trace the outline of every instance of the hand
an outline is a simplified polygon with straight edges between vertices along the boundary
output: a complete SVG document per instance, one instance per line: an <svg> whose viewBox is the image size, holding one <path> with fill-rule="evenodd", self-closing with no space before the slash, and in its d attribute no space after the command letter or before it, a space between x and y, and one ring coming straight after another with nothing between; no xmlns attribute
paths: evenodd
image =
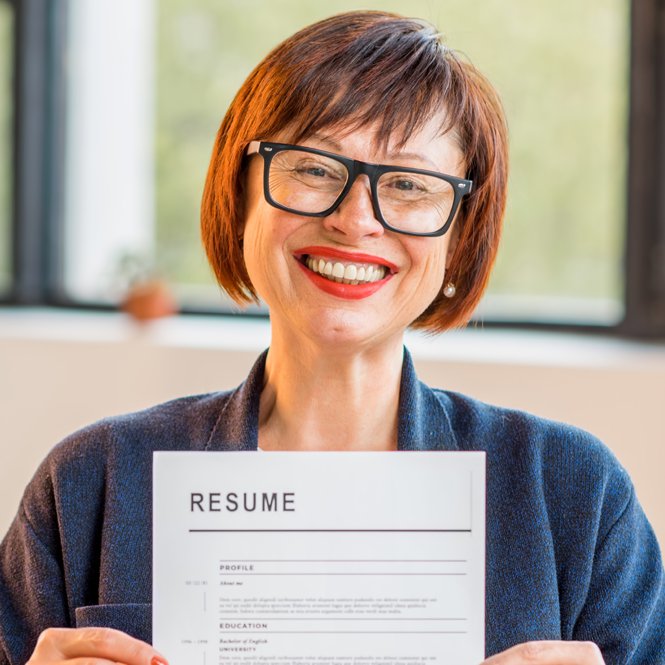
<svg viewBox="0 0 665 665"><path fill-rule="evenodd" d="M557 641L534 641L517 645L484 661L482 665L605 665L605 662L597 645L591 642Z"/></svg>
<svg viewBox="0 0 665 665"><path fill-rule="evenodd" d="M152 646L117 630L106 628L82 628L78 629L62 628L49 628L41 634L31 658L26 665L68 664L75 665L116 665L120 663L124 665L168 665L166 659L154 650Z"/></svg>

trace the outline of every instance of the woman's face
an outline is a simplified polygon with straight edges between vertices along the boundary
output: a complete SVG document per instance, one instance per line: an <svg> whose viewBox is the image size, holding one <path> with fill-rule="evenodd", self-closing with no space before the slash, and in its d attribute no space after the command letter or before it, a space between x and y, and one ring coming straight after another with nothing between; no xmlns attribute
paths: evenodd
<svg viewBox="0 0 665 665"><path fill-rule="evenodd" d="M384 229L374 216L368 179L361 174L337 210L325 218L306 217L276 209L265 201L263 193L263 159L254 155L248 168L245 197L244 256L249 275L258 294L270 309L273 334L285 335L295 341L303 336L320 345L344 344L359 348L400 341L404 331L431 303L443 284L447 259L454 246L455 225L442 237L417 237L400 234ZM373 127L348 133L329 130L302 141L302 145L325 150L370 163L401 165L437 171L460 177L465 176L462 152L452 134L439 135L442 117L435 117L398 149L392 140L386 148L377 148ZM363 268L366 274L380 275L380 280L364 285L347 284L331 279L342 270L336 264L344 268L346 277ZM324 274L328 263L335 269L329 280ZM270 138L289 142L286 134Z"/></svg>

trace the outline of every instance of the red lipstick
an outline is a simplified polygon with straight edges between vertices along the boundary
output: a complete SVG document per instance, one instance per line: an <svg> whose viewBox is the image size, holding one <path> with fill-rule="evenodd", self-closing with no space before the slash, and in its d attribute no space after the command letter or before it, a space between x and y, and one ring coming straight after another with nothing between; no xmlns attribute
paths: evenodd
<svg viewBox="0 0 665 665"><path fill-rule="evenodd" d="M397 270L395 265L379 257L367 254L348 252L333 248L317 246L311 246L297 250L294 255L300 268L315 286L329 295L348 300L359 300L370 296L375 293L386 284ZM375 282L371 282L360 284L346 284L330 280L311 270L304 264L303 258L310 255L325 258L338 259L353 263L368 263L388 267L388 272L384 278Z"/></svg>
<svg viewBox="0 0 665 665"><path fill-rule="evenodd" d="M300 259L305 255L313 255L321 257L339 258L348 262L361 263L369 263L386 266L392 274L398 272L396 265L380 257L362 253L349 252L335 248L320 246L311 246L298 249L295 253L296 258Z"/></svg>

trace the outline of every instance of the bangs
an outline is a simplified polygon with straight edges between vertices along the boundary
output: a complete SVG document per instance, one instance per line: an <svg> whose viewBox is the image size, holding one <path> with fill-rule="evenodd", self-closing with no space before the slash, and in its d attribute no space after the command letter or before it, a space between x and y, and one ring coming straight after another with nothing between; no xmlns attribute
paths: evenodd
<svg viewBox="0 0 665 665"><path fill-rule="evenodd" d="M371 12L362 12L350 20L348 14L344 15L344 31L340 30L335 17L306 29L282 45L283 52L274 54L280 70L271 73L285 84L273 113L267 115L271 126L265 128L267 136L288 127L293 133L293 141L298 142L326 128L343 127L345 131L352 132L372 124L377 126L376 142L384 146L392 139L400 148L408 141L409 137L433 117L442 115L441 134L458 127L464 104L464 96L458 82L464 79L453 71L461 65L456 58L439 40L439 35L433 27L422 21L382 14L378 17ZM369 20L372 24L371 30L367 30Z"/></svg>

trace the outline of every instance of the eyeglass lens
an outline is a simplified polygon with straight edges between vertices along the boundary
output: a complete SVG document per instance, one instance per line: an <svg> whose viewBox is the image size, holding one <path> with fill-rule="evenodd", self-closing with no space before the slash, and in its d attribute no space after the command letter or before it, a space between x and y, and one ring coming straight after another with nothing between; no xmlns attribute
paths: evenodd
<svg viewBox="0 0 665 665"><path fill-rule="evenodd" d="M343 190L349 178L348 170L344 164L327 156L291 149L278 151L272 158L269 175L269 189L272 199L277 203L297 212L308 213L320 213L331 207ZM423 233L435 232L444 226L450 215L454 200L454 189L451 183L439 177L418 173L391 171L381 175L377 183L378 205L384 219L391 227L408 232Z"/></svg>

